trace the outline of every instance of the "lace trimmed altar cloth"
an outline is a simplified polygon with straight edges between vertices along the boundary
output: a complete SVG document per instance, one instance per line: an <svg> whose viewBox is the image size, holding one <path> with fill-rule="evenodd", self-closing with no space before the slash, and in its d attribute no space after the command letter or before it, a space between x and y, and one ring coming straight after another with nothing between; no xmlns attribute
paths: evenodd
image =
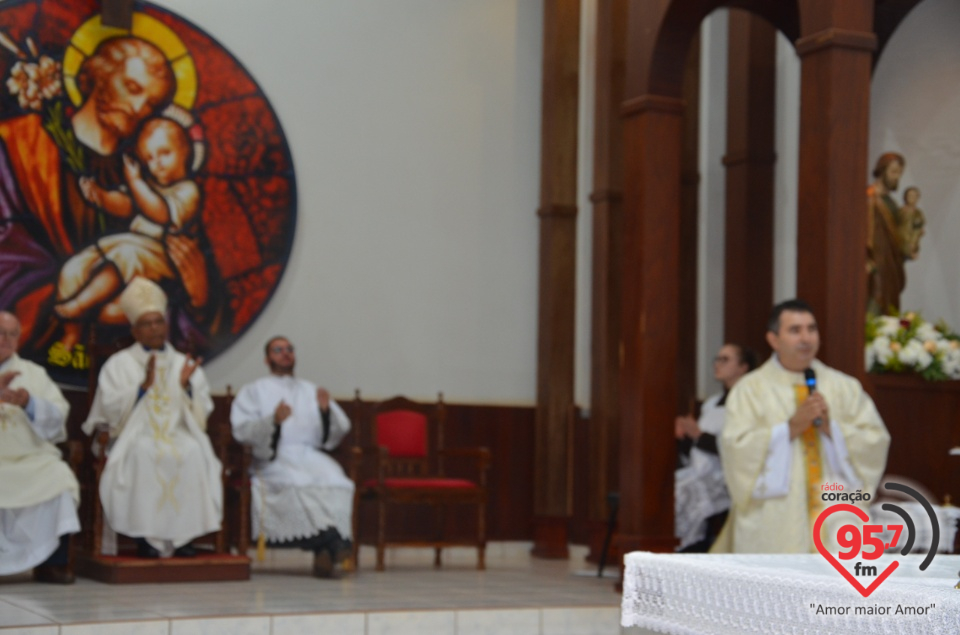
<svg viewBox="0 0 960 635"><path fill-rule="evenodd" d="M960 569L960 555L937 555L924 573L918 568L925 555L898 556L899 566L868 598L862 597L820 554L751 555L663 554L636 552L625 555L621 623L623 627L638 626L654 631L674 635L713 634L849 634L868 635L877 634L954 635L960 632L960 590L954 589ZM909 614L917 608L925 609L922 614Z"/></svg>

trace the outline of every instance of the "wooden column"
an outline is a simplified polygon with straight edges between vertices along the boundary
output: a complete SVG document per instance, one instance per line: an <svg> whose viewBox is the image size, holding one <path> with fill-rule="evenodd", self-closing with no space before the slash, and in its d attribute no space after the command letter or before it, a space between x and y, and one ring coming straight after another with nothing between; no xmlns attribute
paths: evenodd
<svg viewBox="0 0 960 635"><path fill-rule="evenodd" d="M677 380L678 390L677 414L690 413L697 398L697 328L698 314L699 188L700 177L699 170L700 40L699 31L689 49L684 70L682 90L684 106L681 157L681 181L679 265L680 290L678 360Z"/></svg>
<svg viewBox="0 0 960 635"><path fill-rule="evenodd" d="M591 416L588 443L589 466L588 479L588 538L591 550L588 559L595 562L600 558L610 510L607 504L607 493L617 490L619 481L619 384L620 301L623 165L623 136L620 109L624 96L626 26L626 0L599 0L597 9L595 114L593 159L592 226L591 390Z"/></svg>
<svg viewBox="0 0 960 635"><path fill-rule="evenodd" d="M548 558L568 558L568 526L572 511L572 476L570 467L572 456L573 422L576 218L577 137L580 6L579 0L552 0L544 4L544 32L541 159L539 302L537 390L537 406L535 430L534 535L533 555Z"/></svg>
<svg viewBox="0 0 960 635"><path fill-rule="evenodd" d="M756 16L741 10L730 10L729 17L728 88L727 95L727 149L723 161L726 168L725 262L724 283L724 337L726 341L743 344L762 354L770 351L765 339L765 324L773 302L773 268L775 130L776 32L769 23Z"/></svg>
<svg viewBox="0 0 960 635"><path fill-rule="evenodd" d="M865 252L867 220L866 187L871 62L876 39L872 32L874 0L846 0L842 2L800 0L801 38L795 43L802 61L801 90L798 225L798 295L812 304L818 319L821 340L820 359L842 371L863 378L863 338L866 301Z"/></svg>
<svg viewBox="0 0 960 635"><path fill-rule="evenodd" d="M673 472L675 464L672 422L677 408L677 352L679 341L679 264L681 157L683 102L677 97L645 94L624 103L625 165L622 301L620 494L621 498L619 546L623 552L635 550L672 551L676 543L673 534Z"/></svg>
<svg viewBox="0 0 960 635"><path fill-rule="evenodd" d="M721 4L721 0L630 0L628 7L627 69L624 108L624 178L621 334L620 545L622 550L672 551L676 544L673 534L673 501L674 441L672 425L678 406L678 357L681 317L681 279L680 258L682 206L683 90L684 64L702 19ZM766 0L744 0L737 5L749 6L791 35L796 33L796 5L792 2L770 2Z"/></svg>

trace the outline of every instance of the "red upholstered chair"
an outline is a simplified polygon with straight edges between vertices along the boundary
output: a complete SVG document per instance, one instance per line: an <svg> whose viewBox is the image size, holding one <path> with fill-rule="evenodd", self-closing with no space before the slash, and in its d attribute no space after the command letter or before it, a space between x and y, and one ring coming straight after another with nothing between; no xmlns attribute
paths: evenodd
<svg viewBox="0 0 960 635"><path fill-rule="evenodd" d="M361 504L368 502L376 506L376 533L374 542L377 550L377 571L384 570L384 554L387 546L408 546L431 547L435 550L434 566L440 566L442 548L458 545L476 546L478 553L477 569L485 569L485 513L487 497L486 474L490 461L489 451L484 447L448 449L443 446L446 409L441 394L436 404L421 404L400 396L364 407L357 390L353 421L360 427L367 425L373 445L355 447L353 476L357 486L354 514L355 549L363 537L356 529ZM436 510L437 524L431 534L417 539L394 539L387 535L387 509L404 505L429 505ZM477 523L475 536L468 540L449 539L445 535L445 509L452 505L468 505L476 507ZM469 463L471 478L454 478L447 473L452 469L460 470ZM405 520L410 519L417 509L407 506ZM422 524L422 515L418 515L415 520Z"/></svg>

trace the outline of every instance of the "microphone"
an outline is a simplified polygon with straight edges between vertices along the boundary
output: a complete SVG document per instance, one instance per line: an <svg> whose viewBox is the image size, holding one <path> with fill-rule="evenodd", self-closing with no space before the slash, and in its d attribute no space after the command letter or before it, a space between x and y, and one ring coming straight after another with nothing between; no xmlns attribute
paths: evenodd
<svg viewBox="0 0 960 635"><path fill-rule="evenodd" d="M804 371L805 382L808 388L808 395L812 395L815 392L817 383L815 371L811 368L809 368ZM813 423L814 427L819 427L822 425L822 421L820 417L817 417Z"/></svg>

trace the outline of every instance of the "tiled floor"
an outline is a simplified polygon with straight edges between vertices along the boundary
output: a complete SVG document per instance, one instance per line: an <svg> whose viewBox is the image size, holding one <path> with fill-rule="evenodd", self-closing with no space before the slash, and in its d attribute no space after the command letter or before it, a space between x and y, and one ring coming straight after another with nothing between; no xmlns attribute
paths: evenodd
<svg viewBox="0 0 960 635"><path fill-rule="evenodd" d="M373 572L373 552L364 548L361 553L361 572L336 580L320 580L310 577L310 553L272 550L264 563L255 564L250 582L115 586L82 579L70 588L35 584L26 576L0 578L0 635L295 635L299 634L386 635L426 634L433 635L614 635L619 633L619 600L610 578L597 578L584 559L584 550L573 548L569 561L547 561L530 558L528 544L500 543L488 546L487 571L475 570L475 551L454 549L444 552L444 568L434 570L430 550L388 550L387 572Z"/></svg>

